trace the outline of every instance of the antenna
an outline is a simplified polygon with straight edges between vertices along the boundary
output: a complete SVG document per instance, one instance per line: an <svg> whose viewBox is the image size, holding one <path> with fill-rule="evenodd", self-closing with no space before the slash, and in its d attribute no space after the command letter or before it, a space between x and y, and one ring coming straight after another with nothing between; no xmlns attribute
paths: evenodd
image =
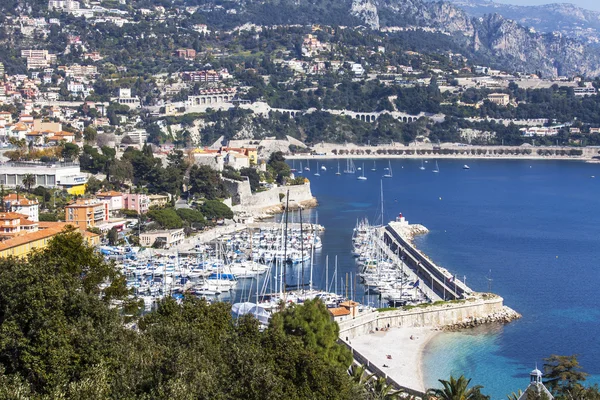
<svg viewBox="0 0 600 400"><path fill-rule="evenodd" d="M380 180L381 194L381 225L383 226L385 225L384 210L384 206L383 187L383 180Z"/></svg>
<svg viewBox="0 0 600 400"><path fill-rule="evenodd" d="M492 291L492 283L493 279L491 277L491 269L490 269L487 277L486 278L488 282L488 292L491 293Z"/></svg>

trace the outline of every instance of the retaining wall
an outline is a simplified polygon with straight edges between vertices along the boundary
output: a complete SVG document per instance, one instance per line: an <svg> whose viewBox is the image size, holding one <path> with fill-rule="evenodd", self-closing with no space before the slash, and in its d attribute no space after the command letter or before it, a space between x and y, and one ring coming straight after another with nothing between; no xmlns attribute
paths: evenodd
<svg viewBox="0 0 600 400"><path fill-rule="evenodd" d="M408 310L396 310L380 312L369 312L352 319L339 322L340 334L341 339L351 339L385 327L424 327L439 328L466 322L475 319L488 317L493 314L503 312L503 298L498 295L487 299L469 299L459 303L448 303L436 306L431 306L424 308L415 308Z"/></svg>

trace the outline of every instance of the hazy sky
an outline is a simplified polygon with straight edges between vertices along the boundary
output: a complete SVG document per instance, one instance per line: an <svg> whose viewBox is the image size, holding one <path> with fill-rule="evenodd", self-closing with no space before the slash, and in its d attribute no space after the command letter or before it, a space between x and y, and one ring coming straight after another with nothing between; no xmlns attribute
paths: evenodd
<svg viewBox="0 0 600 400"><path fill-rule="evenodd" d="M589 9L591 10L600 11L600 0L554 0L556 1L548 0L494 0L495 2L502 3L521 5L537 5L553 3L571 3L583 8Z"/></svg>

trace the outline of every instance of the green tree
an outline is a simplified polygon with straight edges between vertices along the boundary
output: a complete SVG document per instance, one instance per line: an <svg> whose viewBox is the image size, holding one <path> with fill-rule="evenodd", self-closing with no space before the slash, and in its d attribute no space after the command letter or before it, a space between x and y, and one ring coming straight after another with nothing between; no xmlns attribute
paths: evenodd
<svg viewBox="0 0 600 400"><path fill-rule="evenodd" d="M152 221L156 222L166 229L174 229L183 227L183 221L177 213L173 208L165 208L156 210L151 210L146 214Z"/></svg>
<svg viewBox="0 0 600 400"><path fill-rule="evenodd" d="M387 380L383 377L379 377L369 382L369 390L370 394L369 398L375 400L396 400L401 398L402 392L394 389L392 385L387 383Z"/></svg>
<svg viewBox="0 0 600 400"><path fill-rule="evenodd" d="M23 186L24 184L27 189L27 192L31 192L31 187L36 184L36 179L35 175L31 174L25 174L22 179Z"/></svg>
<svg viewBox="0 0 600 400"><path fill-rule="evenodd" d="M65 161L72 161L76 159L79 155L80 151L80 147L75 144L71 143L65 143L65 144L62 150L61 155Z"/></svg>
<svg viewBox="0 0 600 400"><path fill-rule="evenodd" d="M186 208L181 208L176 210L177 215L183 220L190 224L195 224L204 225L206 222L206 220L201 212L197 210Z"/></svg>
<svg viewBox="0 0 600 400"><path fill-rule="evenodd" d="M227 197L227 193L218 172L207 166L200 166L194 165L190 170L189 182L190 186L190 193L200 195L209 200L214 200Z"/></svg>
<svg viewBox="0 0 600 400"><path fill-rule="evenodd" d="M559 396L564 396L573 392L581 386L581 382L585 381L588 374L583 372L576 355L567 356L553 355L544 359L544 368L545 384L551 392Z"/></svg>
<svg viewBox="0 0 600 400"><path fill-rule="evenodd" d="M85 242L82 236L76 231L66 231L51 240L46 249L31 253L25 259L9 257L0 259L0 306L3 311L0 320L0 329L2 336L0 343L0 364L11 378L13 386L23 379L30 389L38 393L49 393L64 387L98 363L109 354L117 355L115 344L130 336L123 328L117 311L108 306L113 299L122 299L127 295L124 278ZM104 289L99 285L104 282L110 282L109 286Z"/></svg>
<svg viewBox="0 0 600 400"><path fill-rule="evenodd" d="M98 135L96 129L91 126L89 126L84 129L83 133L83 137L86 143L94 143L96 140Z"/></svg>
<svg viewBox="0 0 600 400"><path fill-rule="evenodd" d="M471 379L467 379L461 375L457 380L452 375L449 381L440 379L439 382L443 385L443 389L431 389L427 392L438 399L445 400L474 400L480 398L481 395L480 390L483 386L475 386L468 389Z"/></svg>
<svg viewBox="0 0 600 400"><path fill-rule="evenodd" d="M201 211L204 216L209 219L216 219L221 218L228 219L232 219L234 215L232 210L225 204L220 201L216 200L205 200L201 207Z"/></svg>
<svg viewBox="0 0 600 400"><path fill-rule="evenodd" d="M348 369L352 361L352 356L349 350L344 346L337 343L339 335L339 326L331 320L329 313L324 303L317 299L315 300L307 300L302 305L294 304L286 308L281 312L273 317L271 324L274 328L283 329L286 334L299 338L307 349L319 356L328 363Z"/></svg>
<svg viewBox="0 0 600 400"><path fill-rule="evenodd" d="M119 239L119 233L115 227L113 227L108 231L107 236L107 237L109 244L113 246L117 244Z"/></svg>
<svg viewBox="0 0 600 400"><path fill-rule="evenodd" d="M240 175L248 177L249 182L252 192L256 192L260 187L260 177L256 169L254 168L242 168L240 171Z"/></svg>

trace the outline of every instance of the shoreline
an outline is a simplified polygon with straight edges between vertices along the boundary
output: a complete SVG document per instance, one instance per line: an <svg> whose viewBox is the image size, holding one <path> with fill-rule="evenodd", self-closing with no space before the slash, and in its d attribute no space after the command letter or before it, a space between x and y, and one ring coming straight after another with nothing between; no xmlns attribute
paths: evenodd
<svg viewBox="0 0 600 400"><path fill-rule="evenodd" d="M428 327L407 327L405 328L392 328L388 331L381 331L351 339L351 346L373 363L399 384L408 388L421 392L426 392L423 371L425 348L432 339L442 333L443 331ZM386 358L389 353L391 359ZM383 367L384 363L389 367Z"/></svg>
<svg viewBox="0 0 600 400"><path fill-rule="evenodd" d="M477 160L552 160L575 161L581 161L591 163L600 163L600 160L595 159L583 156L537 156L529 155L525 156L511 155L496 155L492 156L488 155L456 155L428 154L424 155L374 154L367 155L363 154L358 155L354 154L333 155L333 154L320 155L304 154L306 155L295 154L293 155L285 155L286 160L335 160L358 159L362 160L393 159L438 159Z"/></svg>

